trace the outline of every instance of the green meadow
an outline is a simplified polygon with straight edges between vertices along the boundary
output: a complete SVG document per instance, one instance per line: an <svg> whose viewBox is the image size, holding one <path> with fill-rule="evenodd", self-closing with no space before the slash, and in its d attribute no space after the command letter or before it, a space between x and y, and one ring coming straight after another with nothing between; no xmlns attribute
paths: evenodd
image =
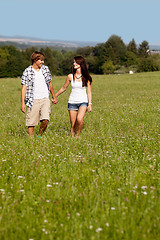
<svg viewBox="0 0 160 240"><path fill-rule="evenodd" d="M85 116L83 129L79 139L70 137L70 123L67 108L67 103L70 92L70 86L64 94L59 96L58 103L52 107L51 119L46 132L41 140L35 136L33 139L28 138L25 123L25 115L20 110L20 97L21 87L20 78L10 79L0 79L0 215L0 240L7 240L118 240L160 240L160 160L160 72L149 73L99 76L93 75L92 91L93 95L93 111ZM65 81L65 77L54 77L52 82L56 93ZM39 130L36 126L36 136Z"/></svg>

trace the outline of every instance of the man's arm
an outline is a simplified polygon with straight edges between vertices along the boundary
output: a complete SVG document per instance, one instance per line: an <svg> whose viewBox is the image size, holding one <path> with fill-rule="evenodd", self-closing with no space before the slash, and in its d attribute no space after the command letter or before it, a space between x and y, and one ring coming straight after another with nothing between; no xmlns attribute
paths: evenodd
<svg viewBox="0 0 160 240"><path fill-rule="evenodd" d="M58 101L54 93L54 91L53 86L51 82L49 82L50 91L52 96L52 100L53 104L56 104Z"/></svg>
<svg viewBox="0 0 160 240"><path fill-rule="evenodd" d="M27 87L26 85L22 85L21 92L21 110L24 114L26 112L25 99Z"/></svg>

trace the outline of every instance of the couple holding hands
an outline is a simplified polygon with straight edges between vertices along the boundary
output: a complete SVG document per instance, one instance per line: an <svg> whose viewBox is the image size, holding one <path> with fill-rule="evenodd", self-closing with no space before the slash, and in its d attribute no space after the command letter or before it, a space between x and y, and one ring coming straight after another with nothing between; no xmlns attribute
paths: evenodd
<svg viewBox="0 0 160 240"><path fill-rule="evenodd" d="M51 84L52 77L48 67L44 65L44 61L45 57L44 54L36 50L31 56L32 65L31 65L24 70L21 80L22 89L21 90L21 110L24 114L26 111L26 106L28 107L26 117L26 125L28 128L28 132L29 136L34 136L34 127L39 124L40 120L40 125L38 137L41 137L47 127L48 123L50 119L50 104L49 95L51 92L53 105L57 103L57 97L65 91L70 83L72 89L69 97L68 104L68 108L71 126L71 136L74 137L74 136L78 137L82 129L83 125L83 121L86 111L91 112L92 110L92 96L91 87L92 79L88 71L87 66L85 60L82 56L75 56L73 63L73 72L68 75L64 84L56 94L54 92L52 82Z"/></svg>

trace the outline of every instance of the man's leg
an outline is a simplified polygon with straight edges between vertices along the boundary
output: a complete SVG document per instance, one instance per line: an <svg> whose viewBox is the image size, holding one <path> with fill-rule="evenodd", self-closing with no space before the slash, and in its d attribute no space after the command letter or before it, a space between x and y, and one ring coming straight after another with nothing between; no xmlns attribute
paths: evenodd
<svg viewBox="0 0 160 240"><path fill-rule="evenodd" d="M34 127L33 126L29 126L28 128L28 132L29 136L34 136Z"/></svg>
<svg viewBox="0 0 160 240"><path fill-rule="evenodd" d="M41 123L39 131L39 136L43 136L42 135L46 129L48 125L48 123L49 121L45 119L41 121Z"/></svg>
<svg viewBox="0 0 160 240"><path fill-rule="evenodd" d="M49 98L43 98L45 99L41 99L40 110L40 123L41 121L39 132L39 134L37 135L42 136L48 125L50 118L50 102Z"/></svg>
<svg viewBox="0 0 160 240"><path fill-rule="evenodd" d="M28 132L29 136L33 136L34 134L34 129L37 124L38 126L39 118L39 108L38 103L35 99L32 107L32 109L28 108L26 118L26 125L28 128Z"/></svg>

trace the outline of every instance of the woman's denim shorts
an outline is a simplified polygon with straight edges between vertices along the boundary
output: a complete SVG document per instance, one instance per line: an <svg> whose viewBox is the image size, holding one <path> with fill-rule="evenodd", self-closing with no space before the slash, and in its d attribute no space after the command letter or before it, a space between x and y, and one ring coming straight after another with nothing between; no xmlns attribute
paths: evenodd
<svg viewBox="0 0 160 240"><path fill-rule="evenodd" d="M73 104L75 103L71 104L73 103L68 103L68 110L77 111L78 111L79 108L83 106L87 108L88 107L88 103L86 102L81 102L83 103Z"/></svg>

